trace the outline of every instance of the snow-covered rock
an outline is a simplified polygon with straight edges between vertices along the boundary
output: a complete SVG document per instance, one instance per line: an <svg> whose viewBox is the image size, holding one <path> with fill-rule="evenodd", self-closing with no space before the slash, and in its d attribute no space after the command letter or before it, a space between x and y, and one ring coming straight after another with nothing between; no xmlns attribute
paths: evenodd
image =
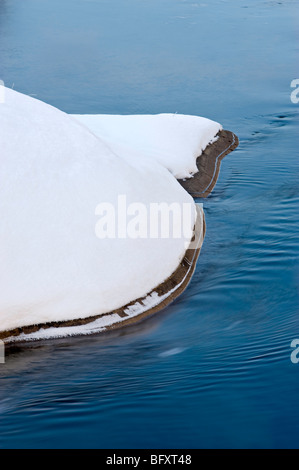
<svg viewBox="0 0 299 470"><path fill-rule="evenodd" d="M213 124L213 129L196 136L196 119L182 116L138 117L99 117L106 134L97 131L98 119L95 128L83 118L76 119L42 102L5 88L5 102L0 105L0 332L28 325L83 318L111 311L145 295L170 276L183 258L186 248L186 240L179 238L157 239L143 238L133 239L129 238L99 239L94 232L97 220L96 207L103 202L117 204L118 196L125 195L128 203L143 203L146 207L155 202L190 204L193 210L189 225L191 233L196 217L195 203L166 168L170 169L176 176L195 171L194 155L217 131L219 125ZM134 133L126 140L126 125L135 130L136 147L133 140ZM190 151L180 157L184 144ZM128 158L119 158L118 151ZM118 137L111 141L117 131ZM173 151L173 166L170 158Z"/></svg>
<svg viewBox="0 0 299 470"><path fill-rule="evenodd" d="M74 118L83 124L108 145L119 156L135 166L147 159L151 162L156 161L169 170L178 179L187 178L197 172L196 159L213 139L222 127L219 123L202 117L176 114L159 114L155 115L73 115Z"/></svg>

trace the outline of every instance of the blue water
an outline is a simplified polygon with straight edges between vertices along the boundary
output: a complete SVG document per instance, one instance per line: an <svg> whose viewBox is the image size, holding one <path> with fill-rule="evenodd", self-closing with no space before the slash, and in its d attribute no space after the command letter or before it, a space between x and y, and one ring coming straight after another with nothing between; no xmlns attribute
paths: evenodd
<svg viewBox="0 0 299 470"><path fill-rule="evenodd" d="M240 147L223 160L219 180L212 194L203 201L206 216L207 232L194 277L186 292L164 311L137 325L109 334L36 343L8 349L5 365L0 364L0 448L30 447L171 448L196 447L299 447L299 365L290 361L290 342L299 336L298 296L298 208L299 196L298 105L290 102L291 80L298 77L298 29L299 9L297 0L249 1L141 0L0 0L0 77L8 86L41 99L71 113L144 113L173 112L202 115L220 122L240 137Z"/></svg>

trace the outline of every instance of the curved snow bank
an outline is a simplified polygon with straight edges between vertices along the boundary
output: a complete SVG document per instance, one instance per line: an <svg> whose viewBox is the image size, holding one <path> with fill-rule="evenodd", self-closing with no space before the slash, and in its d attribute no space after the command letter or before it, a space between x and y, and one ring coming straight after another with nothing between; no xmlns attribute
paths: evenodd
<svg viewBox="0 0 299 470"><path fill-rule="evenodd" d="M126 195L127 203L142 202L147 208L152 202L187 203L193 208L190 226L190 234L196 218L195 204L192 199L167 170L158 163L146 161L145 165L135 166L118 157L96 136L70 116L46 104L5 88L5 102L0 104L0 144L1 148L0 175L0 332L28 325L82 318L109 312L145 295L170 276L183 258L186 248L183 238L154 239L148 238L133 239L129 238L100 239L95 236L96 215L95 210L99 203L108 201L116 206L118 195Z"/></svg>
<svg viewBox="0 0 299 470"><path fill-rule="evenodd" d="M160 114L156 115L72 115L75 119L83 124L110 146L113 151L130 163L136 165L145 159L154 160L166 168L178 179L187 178L197 172L196 159L213 139L222 127L219 123L202 117L176 114Z"/></svg>
<svg viewBox="0 0 299 470"><path fill-rule="evenodd" d="M201 205L197 205L197 219L194 234L194 242L192 250L187 250L183 259L175 272L172 276L158 287L142 298L138 299L134 302L120 310L116 310L101 316L90 319L90 318L72 326L64 323L57 326L45 325L40 325L39 328L24 330L21 334L9 336L4 338L4 342L8 343L50 339L70 336L94 334L129 324L134 323L136 320L154 313L167 305L177 297L187 286L195 269L196 262L205 234L205 229L204 214Z"/></svg>

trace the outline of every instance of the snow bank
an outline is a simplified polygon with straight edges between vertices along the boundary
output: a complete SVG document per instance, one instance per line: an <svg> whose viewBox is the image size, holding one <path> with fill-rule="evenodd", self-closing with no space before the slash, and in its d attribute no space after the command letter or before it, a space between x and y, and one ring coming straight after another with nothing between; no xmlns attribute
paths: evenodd
<svg viewBox="0 0 299 470"><path fill-rule="evenodd" d="M33 324L82 318L111 311L147 294L172 274L185 254L185 244L183 239L100 239L95 236L95 209L98 204L105 201L115 203L119 194L126 194L128 202L141 202L148 206L151 202L182 203L191 203L194 209L190 227L192 229L196 216L195 205L192 199L165 168L157 163L170 150L175 147L169 139L171 129L178 129L178 117L171 118L160 117L159 123L149 135L156 135L160 126L160 140L154 139L149 149L142 139L142 131L147 118L138 118L101 118L101 122L106 121L108 130L115 126L122 128L123 138L126 133L121 122L128 122L135 129L136 143L133 160L129 163L115 154L117 148L109 142L108 146L95 131L91 132L79 122L66 114L44 103L6 88L5 102L0 104L0 221L0 331L7 330ZM152 150L157 161L143 160L142 155L146 148L147 156ZM173 171L177 175L178 153L176 148ZM185 145L189 138L187 118L185 125ZM196 126L191 125L190 137L195 146L195 141L192 136ZM124 145L133 145L133 134ZM132 161L137 158L139 165L133 165ZM190 163L189 172L196 170ZM163 135L168 136L164 145ZM165 149L159 154L158 148ZM171 121L176 123L172 128Z"/></svg>
<svg viewBox="0 0 299 470"><path fill-rule="evenodd" d="M176 114L160 114L156 115L72 115L75 119L83 124L108 145L117 154L131 164L138 165L141 160L147 159L151 161L155 160L167 169L177 178L187 178L197 172L196 159L222 128L220 124L211 120L201 117Z"/></svg>
<svg viewBox="0 0 299 470"><path fill-rule="evenodd" d="M185 281L193 267L191 263L185 275L180 282L167 292L159 295L156 291L153 291L142 299L139 300L129 307L125 309L126 316L124 317L114 313L108 314L94 320L88 323L81 325L41 328L36 331L29 333L22 333L16 336L7 337L4 341L8 343L51 339L80 335L88 335L98 333L106 330L113 325L122 323L152 309L166 299L172 296L181 286ZM200 217L199 222L203 228L204 213L201 204L196 204L197 208L197 216ZM203 240L203 234L201 233L198 238L196 244L195 249L200 248ZM196 251L194 249L193 256L193 260L196 256Z"/></svg>

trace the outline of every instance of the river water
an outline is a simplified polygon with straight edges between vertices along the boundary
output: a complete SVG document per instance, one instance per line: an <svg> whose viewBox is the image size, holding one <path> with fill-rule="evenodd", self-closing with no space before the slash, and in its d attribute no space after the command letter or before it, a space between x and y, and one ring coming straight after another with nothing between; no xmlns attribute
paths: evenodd
<svg viewBox="0 0 299 470"><path fill-rule="evenodd" d="M298 77L298 31L299 10L297 0L267 1L211 1L203 3L192 0L84 0L0 0L0 77L7 86L36 97L71 113L113 113L128 114L170 112L202 115L222 123L223 127L236 133L240 140L239 148L223 160L219 179L213 192L203 201L207 227L205 240L191 284L181 297L163 311L137 325L108 334L49 341L17 346L7 349L6 364L0 364L0 448L69 447L132 448L299 447L299 365L291 362L291 341L299 336L298 299L298 207L299 197L298 104L291 102L291 81Z"/></svg>

